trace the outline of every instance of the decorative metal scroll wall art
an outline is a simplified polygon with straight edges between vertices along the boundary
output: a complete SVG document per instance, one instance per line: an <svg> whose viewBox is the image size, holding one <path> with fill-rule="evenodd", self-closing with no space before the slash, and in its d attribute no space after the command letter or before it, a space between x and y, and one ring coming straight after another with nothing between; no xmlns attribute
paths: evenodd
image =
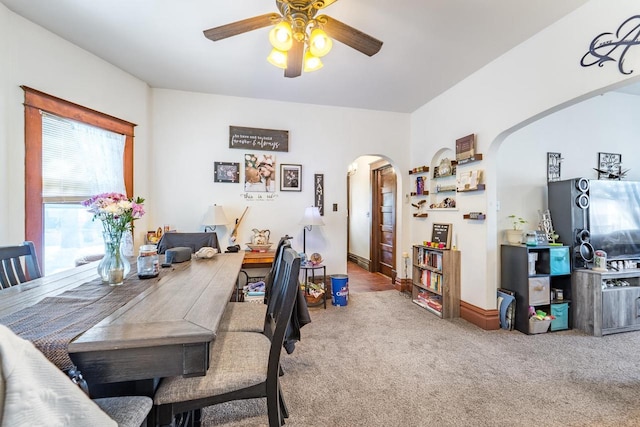
<svg viewBox="0 0 640 427"><path fill-rule="evenodd" d="M605 32L598 35L591 41L588 52L581 59L580 64L584 67L588 67L597 64L600 68L607 62L617 62L619 72L626 75L633 73L634 70L625 69L624 64L625 58L631 49L638 51L640 43L640 15L635 15L624 21L619 27L615 33L609 32Z"/></svg>
<svg viewBox="0 0 640 427"><path fill-rule="evenodd" d="M547 181L550 182L559 181L561 177L561 161L562 163L561 153L549 152L547 154Z"/></svg>
<svg viewBox="0 0 640 427"><path fill-rule="evenodd" d="M610 153L598 152L598 166L596 169L598 173L598 179L615 179L620 180L623 175L621 167L621 154L614 153Z"/></svg>

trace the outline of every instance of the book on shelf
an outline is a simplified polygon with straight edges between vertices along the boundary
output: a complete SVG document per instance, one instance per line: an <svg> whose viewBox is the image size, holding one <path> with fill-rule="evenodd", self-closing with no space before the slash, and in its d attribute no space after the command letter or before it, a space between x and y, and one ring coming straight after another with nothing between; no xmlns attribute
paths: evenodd
<svg viewBox="0 0 640 427"><path fill-rule="evenodd" d="M416 194L419 195L423 195L424 193L424 177L420 176L416 177Z"/></svg>

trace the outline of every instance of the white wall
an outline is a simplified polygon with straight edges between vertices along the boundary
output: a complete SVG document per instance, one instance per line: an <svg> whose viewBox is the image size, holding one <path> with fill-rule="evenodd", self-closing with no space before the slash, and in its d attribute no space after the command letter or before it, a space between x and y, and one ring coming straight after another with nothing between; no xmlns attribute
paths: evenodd
<svg viewBox="0 0 640 427"><path fill-rule="evenodd" d="M305 207L314 204L312 181L314 173L323 173L325 185L325 226L315 227L307 234L306 245L307 253L320 252L326 261L328 274L346 272L347 239L346 180L348 166L355 158L365 154L381 154L403 169L408 166L408 151L397 148L409 143L409 115L363 110L288 103L158 89L154 89L152 97L153 149L148 155L152 161L151 181L156 183L148 197L157 202L149 215L153 225L171 224L181 231L199 231L208 205L216 203L223 206L229 218L239 218L245 207L250 207L240 227L238 244L249 242L253 228L270 230L273 242L286 233L294 237L293 246L302 251L303 228L299 224ZM274 201L248 201L243 198L243 184L213 183L213 167L215 161L244 163L244 154L251 151L228 148L229 125L289 130L289 152L274 152L278 166L282 163L301 164L303 173L302 192L277 192ZM217 230L222 246L227 246L231 225ZM334 203L338 204L337 212L331 211ZM244 182L244 170L240 179Z"/></svg>
<svg viewBox="0 0 640 427"><path fill-rule="evenodd" d="M582 177L597 179L597 173L593 168L597 167L598 152L622 153L622 169L629 169L625 180L640 181L640 158L635 154L640 133L640 122L637 118L640 111L640 96L610 92L601 96L597 96L543 118L509 135L502 144L498 153L498 197L501 205L499 228L504 229L510 226L506 217L511 214L523 217L528 221L524 229L536 230L539 220L538 211L548 208L546 186L547 182L546 165L547 152L561 152L564 160L561 165L561 180ZM570 245L569 236L560 236L560 241Z"/></svg>
<svg viewBox="0 0 640 427"><path fill-rule="evenodd" d="M484 309L494 309L496 304L495 290L498 284L499 217L507 214L503 211L497 213L499 159L497 154L500 144L506 135L562 107L587 98L602 90L633 78L618 72L616 64L611 63L602 67L582 68L579 63L594 36L606 31L615 31L622 22L637 13L634 2L608 2L604 0L593 0L502 56L415 112L411 121L411 157L413 165L428 164L438 150L444 147L453 148L457 138L473 133L477 135L478 151L486 157L478 167L485 170L487 190L479 194L458 196L458 212L431 212L427 221L411 221L412 241L419 242L430 236L432 222L452 222L462 256L461 295L463 300ZM483 222L462 220L462 214L473 210L487 212L487 219ZM640 56L627 56L625 65L630 69L640 69ZM405 220L410 221L409 212L405 211Z"/></svg>
<svg viewBox="0 0 640 427"><path fill-rule="evenodd" d="M2 169L0 187L0 195L3 201L0 211L0 245L15 244L24 240L25 233L24 194L24 93L20 86L24 85L52 95L137 124L134 151L134 192L144 197L149 194L147 155L149 139L148 113L147 109L148 87L145 83L11 12L0 3L0 57L2 61L0 77L0 149ZM138 223L136 238L146 229L146 221L144 217Z"/></svg>

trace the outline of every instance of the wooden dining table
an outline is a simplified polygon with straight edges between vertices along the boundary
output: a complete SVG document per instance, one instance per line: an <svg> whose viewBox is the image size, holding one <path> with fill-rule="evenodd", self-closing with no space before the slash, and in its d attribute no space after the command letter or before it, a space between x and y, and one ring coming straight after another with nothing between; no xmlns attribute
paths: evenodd
<svg viewBox="0 0 640 427"><path fill-rule="evenodd" d="M141 280L134 273L123 286L140 286L141 292L68 342L68 353L72 361L80 370L93 392L98 387L107 391L94 394L110 394L108 384L134 385L137 393L151 394L158 378L178 375L189 376L204 375L209 365L211 345L226 306L232 295L244 257L242 253L217 254L212 259L195 259L163 268L157 278ZM99 282L95 262L86 265L31 281L0 292L0 321L21 315L26 309L32 310L53 297L60 299L78 289L105 286ZM120 289L112 289L116 294Z"/></svg>

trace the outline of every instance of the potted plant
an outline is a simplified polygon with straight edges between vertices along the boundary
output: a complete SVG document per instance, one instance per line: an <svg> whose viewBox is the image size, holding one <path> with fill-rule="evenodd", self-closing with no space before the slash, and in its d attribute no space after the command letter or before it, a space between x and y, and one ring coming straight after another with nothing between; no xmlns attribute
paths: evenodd
<svg viewBox="0 0 640 427"><path fill-rule="evenodd" d="M508 243L513 244L518 244L522 243L522 238L523 236L522 225L528 222L523 218L513 214L508 216L508 217L512 224L512 228L506 230L506 238Z"/></svg>

